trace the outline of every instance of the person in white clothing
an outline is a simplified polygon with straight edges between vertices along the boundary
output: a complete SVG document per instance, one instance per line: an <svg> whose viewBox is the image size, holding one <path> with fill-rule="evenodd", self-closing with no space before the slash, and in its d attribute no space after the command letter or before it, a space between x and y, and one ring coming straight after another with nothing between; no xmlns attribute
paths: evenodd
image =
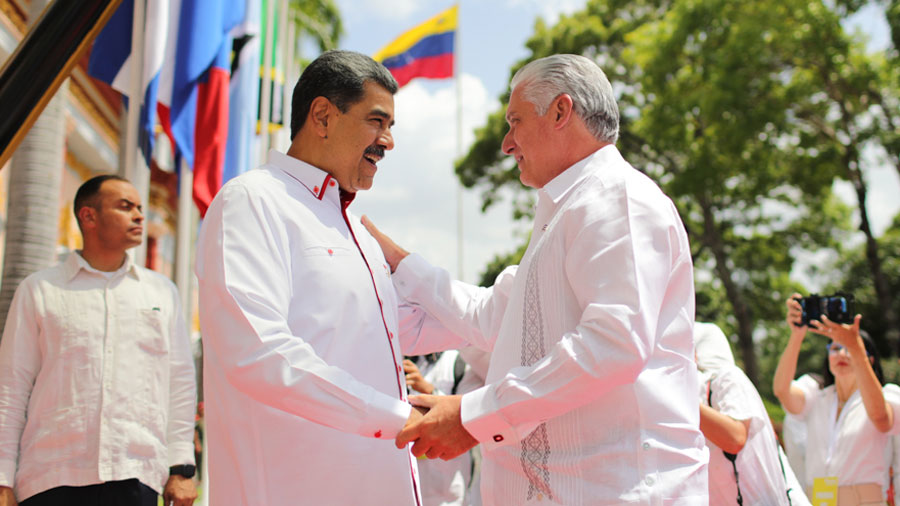
<svg viewBox="0 0 900 506"><path fill-rule="evenodd" d="M805 483L806 475L805 469L806 447L807 436L805 419L785 411L782 426L781 438L784 450L791 467L799 480L803 490L808 490L812 484ZM803 389L820 387L821 376L817 374L803 374L796 380Z"/></svg>
<svg viewBox="0 0 900 506"><path fill-rule="evenodd" d="M407 358L404 362L407 384L412 394L447 395L463 394L483 386L483 380L477 377L455 349L444 352ZM424 506L462 506L469 503L466 496L472 479L473 465L471 452L467 452L455 458L447 461L439 459L423 459L418 462Z"/></svg>
<svg viewBox="0 0 900 506"><path fill-rule="evenodd" d="M727 338L716 324L695 322L694 332L697 366L704 382L701 388L700 427L705 436L710 452L709 475L709 503L724 506L730 504L799 506L809 503L802 490L794 490L786 483L790 465L782 461L774 430L762 400L749 378L735 364Z"/></svg>
<svg viewBox="0 0 900 506"><path fill-rule="evenodd" d="M633 504L702 505L707 503L707 451L699 427L699 376L693 361L694 290L690 247L676 208L655 183L629 165L614 146L618 133L618 110L611 85L595 62L579 55L555 55L526 64L512 79L503 151L516 159L522 183L539 190L532 237L520 265L503 270L492 288L481 288L450 280L448 273L401 249L365 219L394 272L394 285L408 302L418 304L460 338L447 337L441 348L461 347L461 339L492 353L485 386L462 396L418 396L414 402L430 409L424 418L405 427L396 440L399 447L414 441L413 454L450 459L480 442L483 449L482 498L485 505L580 504Z"/></svg>
<svg viewBox="0 0 900 506"><path fill-rule="evenodd" d="M801 416L807 424L806 483L814 489L815 478L836 478L838 485L838 502L841 506L884 504L890 484L890 470L892 455L891 435L900 434L900 422L897 415L900 411L900 386L884 383L877 349L869 336L860 330L861 315L856 315L853 324L838 324L823 316L821 321L813 320L808 327L802 324L802 308L795 293L787 302L787 323L791 330L789 341L779 361L773 381L773 391L787 411ZM802 385L793 379L801 346L808 330L828 338L826 363L823 372L825 387ZM810 492L810 499L816 504L815 492Z"/></svg>
<svg viewBox="0 0 900 506"><path fill-rule="evenodd" d="M140 195L130 182L113 174L90 178L76 191L74 210L83 239L83 250L71 252L62 263L29 275L16 289L0 343L0 506L69 506L156 506L160 492L166 505L189 506L197 496L192 477L194 473L193 443L196 383L191 347L175 285L162 275L134 264L126 251L142 243L143 217Z"/></svg>
<svg viewBox="0 0 900 506"><path fill-rule="evenodd" d="M286 154L270 150L268 163L233 179L218 192L205 218L200 235L196 271L199 281L200 321L204 346L204 400L211 504L284 506L297 504L328 505L366 504L376 506L421 505L416 463L409 450L395 448L392 441L406 424L422 415L408 404L401 356L436 352L414 348L406 339L416 339L427 323L421 310L399 305L381 249L347 208L358 191L370 188L384 152L393 148L395 80L384 67L367 56L350 51L328 51L308 65L294 88L291 123L292 144Z"/></svg>

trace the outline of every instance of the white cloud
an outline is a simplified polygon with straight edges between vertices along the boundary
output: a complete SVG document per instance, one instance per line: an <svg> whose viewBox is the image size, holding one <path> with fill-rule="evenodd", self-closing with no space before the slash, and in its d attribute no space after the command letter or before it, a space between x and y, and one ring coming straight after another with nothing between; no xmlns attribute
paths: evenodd
<svg viewBox="0 0 900 506"><path fill-rule="evenodd" d="M444 82L415 80L398 92L395 98L396 125L392 130L396 145L380 164L373 189L359 194L353 210L358 214L368 214L377 225L407 249L420 253L433 263L447 268L451 273L458 274L457 235L457 193L458 181L453 171L453 161L457 158L456 141L456 90L453 81ZM477 191L463 193L464 261L462 279L474 283L486 264L497 254L510 251L520 243L510 223L510 209L508 205L498 205L486 215L480 214L480 198ZM474 128L483 125L489 112L498 108L500 103L490 97L478 78L463 73L462 79L464 151L474 141Z"/></svg>
<svg viewBox="0 0 900 506"><path fill-rule="evenodd" d="M563 14L569 15L585 7L585 0L558 0L550 2L543 0L507 0L507 6L511 8L527 8L534 11L540 12L541 17L549 24L555 24Z"/></svg>
<svg viewBox="0 0 900 506"><path fill-rule="evenodd" d="M405 18L420 8L420 2L413 0L339 0L338 2L342 15L346 15L357 16L363 19L370 18L386 19Z"/></svg>

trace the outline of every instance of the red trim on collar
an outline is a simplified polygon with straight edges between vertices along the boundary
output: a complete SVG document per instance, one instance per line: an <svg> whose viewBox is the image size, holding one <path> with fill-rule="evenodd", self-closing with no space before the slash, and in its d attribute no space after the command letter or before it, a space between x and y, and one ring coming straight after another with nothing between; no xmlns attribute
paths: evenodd
<svg viewBox="0 0 900 506"><path fill-rule="evenodd" d="M355 192L349 192L341 188L339 192L340 196L341 208L345 210L355 198L356 194Z"/></svg>
<svg viewBox="0 0 900 506"><path fill-rule="evenodd" d="M322 184L320 189L317 189L318 193L319 194L316 194L317 199L321 200L324 196L326 190L329 185L330 180L331 181L332 177L329 173L325 178Z"/></svg>

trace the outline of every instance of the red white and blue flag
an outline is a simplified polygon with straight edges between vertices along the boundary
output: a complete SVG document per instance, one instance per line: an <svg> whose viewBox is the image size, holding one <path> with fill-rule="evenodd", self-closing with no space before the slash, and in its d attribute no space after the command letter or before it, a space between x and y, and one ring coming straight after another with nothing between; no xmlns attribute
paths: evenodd
<svg viewBox="0 0 900 506"><path fill-rule="evenodd" d="M231 30L244 19L246 0L172 0L172 12L177 14L177 23L171 23L158 97L160 118L164 128L174 141L177 153L193 171L193 197L202 217L221 185L228 128L228 103L230 74Z"/></svg>

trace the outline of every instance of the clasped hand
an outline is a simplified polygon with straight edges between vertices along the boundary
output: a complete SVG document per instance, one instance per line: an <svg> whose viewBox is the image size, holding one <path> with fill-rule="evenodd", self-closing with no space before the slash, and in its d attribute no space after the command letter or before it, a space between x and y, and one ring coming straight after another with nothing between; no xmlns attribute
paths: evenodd
<svg viewBox="0 0 900 506"><path fill-rule="evenodd" d="M461 395L440 396L428 395L410 396L410 401L413 406L428 409L424 416L411 416L395 440L397 448L404 448L408 443L414 442L411 452L417 457L424 455L431 459L440 458L444 460L450 460L460 455L475 446L478 442L462 425L460 412L461 400Z"/></svg>

